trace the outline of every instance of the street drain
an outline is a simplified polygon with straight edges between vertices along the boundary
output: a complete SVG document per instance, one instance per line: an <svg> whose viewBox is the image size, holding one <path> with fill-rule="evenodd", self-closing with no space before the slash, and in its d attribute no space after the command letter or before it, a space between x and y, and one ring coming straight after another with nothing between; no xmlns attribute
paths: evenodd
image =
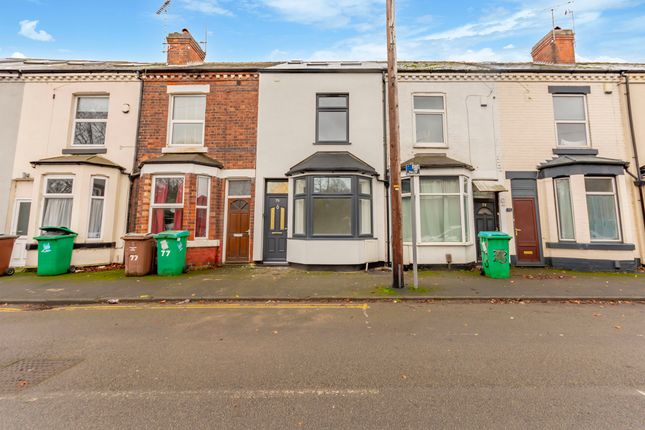
<svg viewBox="0 0 645 430"><path fill-rule="evenodd" d="M16 393L38 384L80 363L80 359L24 359L15 362L7 366L0 368L0 393Z"/></svg>

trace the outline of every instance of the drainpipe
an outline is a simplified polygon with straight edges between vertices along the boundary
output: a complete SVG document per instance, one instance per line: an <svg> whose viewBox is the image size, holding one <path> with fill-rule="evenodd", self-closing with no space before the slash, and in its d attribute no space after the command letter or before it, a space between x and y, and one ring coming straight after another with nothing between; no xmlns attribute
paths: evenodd
<svg viewBox="0 0 645 430"><path fill-rule="evenodd" d="M139 129L141 121L143 99L144 83L141 70L137 70L137 79L141 82L140 89L138 115L136 127L135 144L132 169L129 177L130 181L130 188L129 201L127 215L127 226L126 230L133 230L131 223L133 218L132 213L132 208L137 206L134 200L135 194L138 200L138 192L135 193L135 188L134 186L135 182L135 177L140 177L141 174L135 175L135 173L137 166L139 143ZM136 215L133 220L136 222ZM142 73L145 74L145 68Z"/></svg>
<svg viewBox="0 0 645 430"><path fill-rule="evenodd" d="M623 71L621 75L625 80L626 97L630 132L636 168L637 179L635 183L638 188L640 200L641 211L644 227L645 225L645 205L643 189L644 183L642 177L638 151L634 124L630 89L629 78L628 74Z"/></svg>
<svg viewBox="0 0 645 430"><path fill-rule="evenodd" d="M387 265L390 266L391 264L390 229L390 202L389 193L390 183L388 168L388 157L387 126L387 98L386 77L386 73L382 71L382 108L383 140L383 150L384 172L384 183L386 190L385 196L386 206L386 239Z"/></svg>

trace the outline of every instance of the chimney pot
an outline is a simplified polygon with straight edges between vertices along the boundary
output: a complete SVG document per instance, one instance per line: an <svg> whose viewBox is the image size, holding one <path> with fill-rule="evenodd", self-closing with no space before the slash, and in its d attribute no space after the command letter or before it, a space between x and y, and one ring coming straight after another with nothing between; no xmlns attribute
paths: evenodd
<svg viewBox="0 0 645 430"><path fill-rule="evenodd" d="M203 64L205 59L206 54L197 41L193 38L188 29L184 28L180 33L170 33L167 37L167 64L172 65L186 65Z"/></svg>
<svg viewBox="0 0 645 430"><path fill-rule="evenodd" d="M533 47L531 52L532 58L534 63L557 64L576 64L575 53L575 35L573 31L568 29L563 29L556 27L547 34Z"/></svg>

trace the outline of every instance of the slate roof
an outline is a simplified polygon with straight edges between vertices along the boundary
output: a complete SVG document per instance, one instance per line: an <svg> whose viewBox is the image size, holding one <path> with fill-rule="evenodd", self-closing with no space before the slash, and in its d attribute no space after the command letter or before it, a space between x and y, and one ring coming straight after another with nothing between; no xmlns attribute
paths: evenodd
<svg viewBox="0 0 645 430"><path fill-rule="evenodd" d="M361 173L375 176L379 176L374 168L349 152L343 151L335 151L331 152L317 152L294 166L285 174L288 176L304 173L317 172L344 172Z"/></svg>
<svg viewBox="0 0 645 430"><path fill-rule="evenodd" d="M625 166L629 165L629 162L622 160L599 157L592 155L561 155L538 165L538 170L573 165L578 165L582 164L591 165L616 165Z"/></svg>
<svg viewBox="0 0 645 430"><path fill-rule="evenodd" d="M475 168L466 163L453 159L441 154L419 154L414 157L406 161L401 164L402 170L409 164L416 164L423 168L464 168L474 172Z"/></svg>
<svg viewBox="0 0 645 430"><path fill-rule="evenodd" d="M147 159L141 162L140 166L147 164L190 164L201 165L210 167L223 168L224 166L221 162L202 153L168 153L155 158Z"/></svg>
<svg viewBox="0 0 645 430"><path fill-rule="evenodd" d="M31 162L32 165L47 165L62 164L91 165L112 168L116 168L122 171L126 170L125 168L103 157L96 155L66 155L54 157L46 158Z"/></svg>

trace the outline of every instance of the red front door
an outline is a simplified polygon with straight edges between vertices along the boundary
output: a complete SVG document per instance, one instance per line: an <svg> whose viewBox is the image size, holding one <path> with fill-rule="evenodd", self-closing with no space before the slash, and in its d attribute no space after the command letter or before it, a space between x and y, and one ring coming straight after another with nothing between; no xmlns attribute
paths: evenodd
<svg viewBox="0 0 645 430"><path fill-rule="evenodd" d="M513 198L513 207L515 230L515 237L517 260L517 264L530 263L534 264L541 262L540 253L540 242L538 232L537 220L536 203L534 198L529 197L525 198Z"/></svg>
<svg viewBox="0 0 645 430"><path fill-rule="evenodd" d="M250 203L248 199L229 199L228 206L227 238L226 249L226 261L234 263L244 263L249 261L250 231Z"/></svg>

